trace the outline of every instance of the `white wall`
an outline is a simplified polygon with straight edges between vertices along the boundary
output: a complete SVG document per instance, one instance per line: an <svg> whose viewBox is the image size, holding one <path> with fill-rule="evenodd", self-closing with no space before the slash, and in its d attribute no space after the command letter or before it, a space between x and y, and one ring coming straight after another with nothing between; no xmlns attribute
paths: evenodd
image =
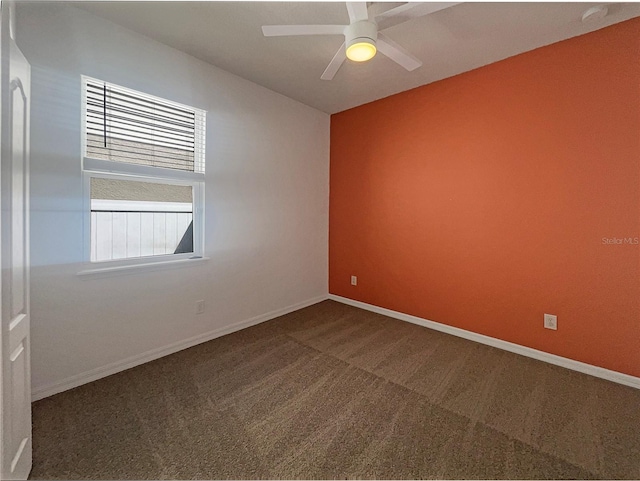
<svg viewBox="0 0 640 481"><path fill-rule="evenodd" d="M183 346L185 340L215 334L249 319L315 300L327 294L329 116L76 8L57 4L20 4L18 11L18 43L32 65L31 147L32 347L32 377L35 396L40 397L138 362L149 352L156 356ZM212 260L191 266L150 272L95 278L76 276L81 267L83 249L81 156L81 74L207 110L206 181L206 254ZM195 300L206 300L206 313L195 316Z"/></svg>

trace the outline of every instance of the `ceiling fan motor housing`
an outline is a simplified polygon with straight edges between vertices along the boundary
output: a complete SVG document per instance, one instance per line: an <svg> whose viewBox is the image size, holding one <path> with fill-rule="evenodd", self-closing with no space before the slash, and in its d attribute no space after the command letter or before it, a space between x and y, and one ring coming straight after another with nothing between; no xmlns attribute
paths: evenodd
<svg viewBox="0 0 640 481"><path fill-rule="evenodd" d="M351 24L346 27L344 32L346 43L346 48L349 48L351 45L362 42L371 43L376 46L377 34L377 25L371 21L363 20Z"/></svg>

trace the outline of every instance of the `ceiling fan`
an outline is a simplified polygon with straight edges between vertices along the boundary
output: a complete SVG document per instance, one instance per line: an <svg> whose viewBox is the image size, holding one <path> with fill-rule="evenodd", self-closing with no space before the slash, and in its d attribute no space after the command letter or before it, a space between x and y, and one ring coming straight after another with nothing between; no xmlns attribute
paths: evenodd
<svg viewBox="0 0 640 481"><path fill-rule="evenodd" d="M373 3L368 9L366 2L346 2L350 21L350 25L273 25L261 27L265 37L280 36L321 35L344 35L345 40L321 76L322 80L330 80L334 77L346 58L358 62L366 61L374 57L377 50L409 71L414 70L422 65L421 61L412 55L402 47L384 35L381 31L414 18L426 15L457 5L459 3L419 3L409 2L391 9L383 10L386 5Z"/></svg>

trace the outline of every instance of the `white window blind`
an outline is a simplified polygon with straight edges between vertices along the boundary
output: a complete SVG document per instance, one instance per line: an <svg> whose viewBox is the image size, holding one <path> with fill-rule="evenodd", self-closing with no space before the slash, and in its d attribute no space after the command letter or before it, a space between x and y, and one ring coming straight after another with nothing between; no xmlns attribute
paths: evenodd
<svg viewBox="0 0 640 481"><path fill-rule="evenodd" d="M166 168L200 173L204 172L205 130L206 111L179 104L104 82L84 77L85 101L85 133L86 157L135 164Z"/></svg>

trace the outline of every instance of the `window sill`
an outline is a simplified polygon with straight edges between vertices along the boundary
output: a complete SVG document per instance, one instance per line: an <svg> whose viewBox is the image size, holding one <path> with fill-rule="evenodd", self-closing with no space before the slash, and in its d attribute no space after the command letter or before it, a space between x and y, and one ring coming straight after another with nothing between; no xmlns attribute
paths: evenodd
<svg viewBox="0 0 640 481"><path fill-rule="evenodd" d="M136 264L123 265L104 267L93 267L79 271L76 276L91 278L95 278L131 274L135 274L152 271L192 266L198 265L211 259L208 257L191 258L172 260L165 260L153 262L148 262Z"/></svg>

